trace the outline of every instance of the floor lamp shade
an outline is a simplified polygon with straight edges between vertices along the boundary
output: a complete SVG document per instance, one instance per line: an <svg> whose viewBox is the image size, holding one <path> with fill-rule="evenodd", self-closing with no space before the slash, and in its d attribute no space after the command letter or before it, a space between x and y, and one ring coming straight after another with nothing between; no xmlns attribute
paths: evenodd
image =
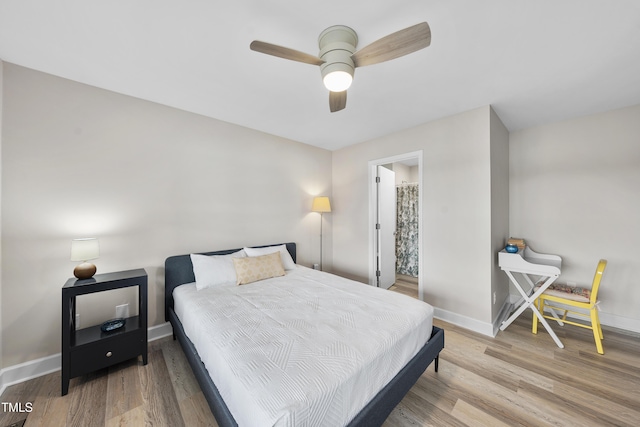
<svg viewBox="0 0 640 427"><path fill-rule="evenodd" d="M315 212L324 213L331 212L331 207L329 197L323 196L319 196L314 198L312 207L312 211Z"/></svg>
<svg viewBox="0 0 640 427"><path fill-rule="evenodd" d="M71 261L81 261L83 262L75 267L73 275L79 279L87 279L92 277L96 271L96 266L93 264L86 261L96 259L99 257L99 243L97 238L83 238L81 239L76 239L72 240L71 251Z"/></svg>
<svg viewBox="0 0 640 427"><path fill-rule="evenodd" d="M312 211L320 213L321 216L320 221L320 270L322 270L322 257L323 253L322 244L322 217L323 213L327 213L331 212L331 207L329 198L325 196L319 196L314 198L312 206Z"/></svg>

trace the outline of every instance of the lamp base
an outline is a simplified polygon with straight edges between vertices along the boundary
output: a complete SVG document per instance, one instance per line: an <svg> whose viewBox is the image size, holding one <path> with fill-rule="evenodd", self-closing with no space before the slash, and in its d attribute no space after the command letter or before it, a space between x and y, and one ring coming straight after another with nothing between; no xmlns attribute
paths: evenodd
<svg viewBox="0 0 640 427"><path fill-rule="evenodd" d="M91 278L95 274L97 270L95 265L87 262L84 262L75 267L74 272L74 276L79 279L87 279Z"/></svg>

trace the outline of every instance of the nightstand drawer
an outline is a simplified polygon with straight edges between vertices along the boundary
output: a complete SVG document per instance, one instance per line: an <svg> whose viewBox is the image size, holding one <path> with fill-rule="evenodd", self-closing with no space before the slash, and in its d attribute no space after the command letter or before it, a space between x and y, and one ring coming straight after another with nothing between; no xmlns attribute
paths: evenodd
<svg viewBox="0 0 640 427"><path fill-rule="evenodd" d="M79 346L71 350L70 355L70 377L82 375L138 356L143 354L146 350L143 331L141 330L119 335L93 343Z"/></svg>

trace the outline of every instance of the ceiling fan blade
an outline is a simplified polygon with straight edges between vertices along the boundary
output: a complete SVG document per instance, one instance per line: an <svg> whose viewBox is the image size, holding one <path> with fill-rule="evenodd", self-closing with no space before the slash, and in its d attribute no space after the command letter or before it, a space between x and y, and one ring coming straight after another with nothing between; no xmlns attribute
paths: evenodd
<svg viewBox="0 0 640 427"><path fill-rule="evenodd" d="M345 108L346 106L347 94L347 90L340 92L330 92L329 103L331 112L336 112L341 110Z"/></svg>
<svg viewBox="0 0 640 427"><path fill-rule="evenodd" d="M278 57L299 62L315 65L322 65L325 61L315 56L292 49L256 40L250 44L250 49L254 51Z"/></svg>
<svg viewBox="0 0 640 427"><path fill-rule="evenodd" d="M431 34L429 25L425 22L423 22L391 34L376 41L358 51L352 56L355 66L358 67L380 63L406 55L429 46L431 41Z"/></svg>

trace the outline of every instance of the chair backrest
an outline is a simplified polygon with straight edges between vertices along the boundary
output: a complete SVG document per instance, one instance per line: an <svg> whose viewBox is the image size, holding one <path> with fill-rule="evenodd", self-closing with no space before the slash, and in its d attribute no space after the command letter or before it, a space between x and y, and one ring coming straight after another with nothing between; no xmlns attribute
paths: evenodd
<svg viewBox="0 0 640 427"><path fill-rule="evenodd" d="M602 277L607 264L607 260L601 259L598 264L594 277L592 284L590 300L591 305L597 303L597 296Z"/></svg>

